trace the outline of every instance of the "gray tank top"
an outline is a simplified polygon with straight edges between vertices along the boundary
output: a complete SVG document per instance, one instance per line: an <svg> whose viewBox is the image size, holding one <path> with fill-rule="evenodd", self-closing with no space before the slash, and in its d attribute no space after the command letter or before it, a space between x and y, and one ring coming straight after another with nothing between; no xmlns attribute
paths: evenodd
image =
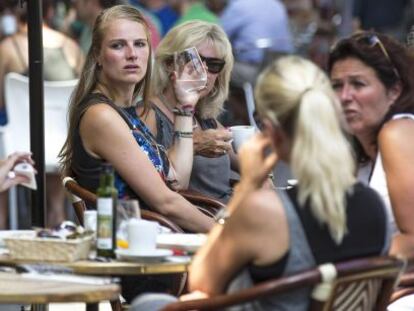
<svg viewBox="0 0 414 311"><path fill-rule="evenodd" d="M227 154L222 156L214 158L209 158L197 155L194 156L192 172L190 179L189 189L199 192L208 196L219 200L224 203L227 203L231 195L232 191L229 183L231 170L230 167L230 158ZM173 141L174 125L168 118L156 105L152 104L152 106L155 112L157 125L157 134L156 141L167 149L172 145ZM199 120L202 130L204 130L215 127L210 120Z"/></svg>
<svg viewBox="0 0 414 311"><path fill-rule="evenodd" d="M290 249L285 269L282 276L286 276L315 267L316 263L313 256L300 220L291 201L286 192L282 190L278 190L278 195L281 201L285 211L289 226L289 237ZM269 297L243 305L225 309L231 311L306 311L308 308L311 287L293 290L277 295L277 297ZM231 283L228 291L231 292L250 287L254 284L247 269L244 269L242 273Z"/></svg>

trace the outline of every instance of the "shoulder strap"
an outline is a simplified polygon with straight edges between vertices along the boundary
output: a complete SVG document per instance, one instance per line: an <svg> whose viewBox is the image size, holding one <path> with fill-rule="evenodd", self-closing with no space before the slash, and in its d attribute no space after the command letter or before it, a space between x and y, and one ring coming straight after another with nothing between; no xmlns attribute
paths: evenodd
<svg viewBox="0 0 414 311"><path fill-rule="evenodd" d="M123 119L127 124L130 129L133 130L136 128L134 124L131 121L123 110L114 104L112 100L103 94L101 93L92 93L86 97L84 101L87 102L93 101L95 103L105 103L112 107Z"/></svg>
<svg viewBox="0 0 414 311"><path fill-rule="evenodd" d="M21 63L25 69L26 71L28 67L26 63L21 50L15 37L13 36L12 35L11 40L17 52L18 57Z"/></svg>

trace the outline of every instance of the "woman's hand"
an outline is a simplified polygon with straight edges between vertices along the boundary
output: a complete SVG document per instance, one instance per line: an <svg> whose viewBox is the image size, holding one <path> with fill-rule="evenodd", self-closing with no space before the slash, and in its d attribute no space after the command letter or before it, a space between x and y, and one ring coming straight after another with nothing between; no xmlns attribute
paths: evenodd
<svg viewBox="0 0 414 311"><path fill-rule="evenodd" d="M209 129L207 130L198 130L194 131L193 136L194 149L194 153L202 156L212 158L221 156L231 151L232 150L231 141L232 137L232 133L225 129Z"/></svg>
<svg viewBox="0 0 414 311"><path fill-rule="evenodd" d="M260 133L254 136L242 145L238 152L241 178L240 183L248 186L254 189L258 189L262 187L276 163L278 158L273 146L271 139Z"/></svg>
<svg viewBox="0 0 414 311"><path fill-rule="evenodd" d="M178 79L176 71L171 74L171 78L174 88L174 90L177 101L177 108L181 110L194 112L196 104L199 100L201 90L195 91L188 91L190 81L192 76L186 77L182 77Z"/></svg>
<svg viewBox="0 0 414 311"><path fill-rule="evenodd" d="M26 176L16 173L13 178L8 177L9 172L13 169L15 165L21 162L27 162L34 166L34 162L31 158L31 154L26 152L16 152L10 155L9 155L7 159L0 161L0 192L4 191L15 185L26 182L31 181Z"/></svg>

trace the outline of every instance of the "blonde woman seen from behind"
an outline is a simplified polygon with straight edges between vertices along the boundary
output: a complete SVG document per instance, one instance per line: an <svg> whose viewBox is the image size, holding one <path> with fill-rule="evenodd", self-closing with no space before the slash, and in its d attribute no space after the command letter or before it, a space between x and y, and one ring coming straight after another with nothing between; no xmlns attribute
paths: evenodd
<svg viewBox="0 0 414 311"><path fill-rule="evenodd" d="M288 56L276 60L259 77L255 92L259 115L262 121L262 132L247 142L240 150L240 161L241 179L229 203L224 224L217 224L210 233L207 242L197 253L192 263L189 276L189 289L193 292L181 299L212 296L231 290L302 271L320 264L387 253L389 238L385 209L378 195L371 189L355 181L353 160L351 150L341 128L339 104L330 86L329 80L322 70L309 61L295 56ZM252 310L282 310L307 311L309 291L301 290L259 300ZM278 159L288 162L299 183L293 189L277 191L261 188Z"/></svg>

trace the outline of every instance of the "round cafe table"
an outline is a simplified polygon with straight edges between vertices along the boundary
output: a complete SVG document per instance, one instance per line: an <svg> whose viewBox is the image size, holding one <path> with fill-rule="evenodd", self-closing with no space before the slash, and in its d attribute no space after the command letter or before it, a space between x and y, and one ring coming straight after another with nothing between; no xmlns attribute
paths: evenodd
<svg viewBox="0 0 414 311"><path fill-rule="evenodd" d="M45 264L61 265L72 269L74 273L89 275L99 275L103 276L108 275L142 275L169 274L182 273L187 272L191 261L189 257L183 257L172 257L175 261L149 262L129 262L117 260L112 260L108 262L104 262L92 260L83 260L71 262L41 262ZM35 263L39 262L24 260L15 260L6 255L0 255L0 265L14 265Z"/></svg>
<svg viewBox="0 0 414 311"><path fill-rule="evenodd" d="M2 304L32 304L32 310L47 310L47 304L54 302L84 302L93 309L97 310L99 301L118 299L120 292L120 286L116 284L89 284L73 281L69 282L56 280L49 280L45 278L29 278L21 274L0 272L0 309Z"/></svg>

